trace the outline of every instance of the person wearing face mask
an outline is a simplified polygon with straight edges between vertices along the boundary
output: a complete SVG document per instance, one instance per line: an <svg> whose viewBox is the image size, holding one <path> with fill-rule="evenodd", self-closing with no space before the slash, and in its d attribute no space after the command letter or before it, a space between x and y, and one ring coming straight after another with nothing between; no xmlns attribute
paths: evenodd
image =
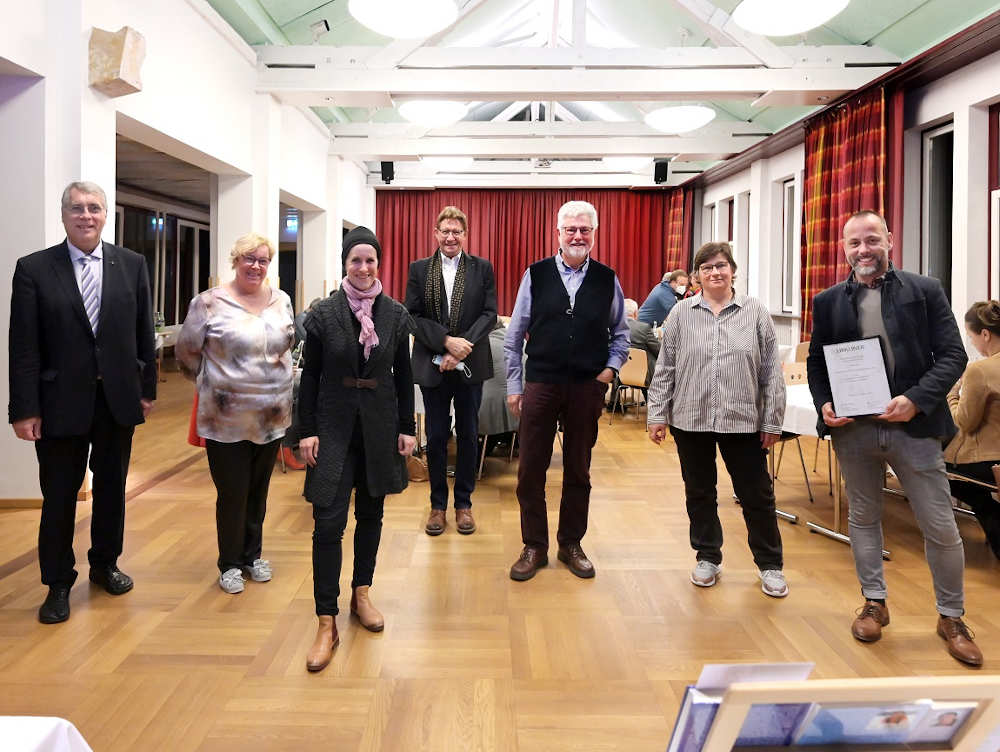
<svg viewBox="0 0 1000 752"><path fill-rule="evenodd" d="M472 534L476 528L471 507L476 478L478 421L484 382L494 376L489 336L496 322L496 292L493 266L487 259L471 255L463 250L468 228L466 215L455 206L447 206L440 213L435 224L434 236L437 245L433 255L410 264L405 304L414 322L412 364L416 383L420 385L427 421L427 452L431 510L425 528L427 535L436 536L445 531L449 490L447 478L447 447L451 432L451 406L454 405L456 444L454 499L456 529L461 534Z"/></svg>
<svg viewBox="0 0 1000 752"><path fill-rule="evenodd" d="M819 418L819 435L831 434L849 497L848 521L851 546L864 600L851 627L854 638L864 642L878 641L889 619L882 553L883 462L889 464L898 477L922 533L935 591L938 633L955 659L970 666L982 666L983 656L962 618L964 611L964 549L953 512L940 441L956 433L946 396L965 368L967 357L952 310L939 280L895 269L888 259L894 242L882 215L867 210L852 214L843 227L843 247L851 272L848 279L816 295L813 302L813 328L807 361L808 383ZM881 340L892 398L881 415L853 418L836 415L823 346L877 336Z"/></svg>
<svg viewBox="0 0 1000 752"><path fill-rule="evenodd" d="M354 559L350 610L364 628L375 633L384 629L384 619L369 597L380 539L385 495L401 492L409 484L405 460L415 449L414 390L409 351L410 318L404 306L383 293L378 274L383 248L369 228L356 227L343 238L342 260L345 274L341 288L315 306L306 320L305 357L299 391L300 451L307 465L304 495L313 506L314 528L312 550L315 607L319 622L316 637L307 657L307 670L318 671L327 666L340 639L336 625L342 561L342 542L352 493L355 497Z"/></svg>
<svg viewBox="0 0 1000 752"><path fill-rule="evenodd" d="M558 211L556 234L559 249L556 254L531 265L522 277L504 344L507 378L507 405L513 415L520 418L520 454L517 489L524 549L510 570L512 580L527 580L548 563L548 526L546 514L545 481L558 424L563 426L563 482L557 538L559 559L578 577L591 578L596 571L580 545L587 528L590 493L590 461L608 386L627 358L629 344L622 288L614 271L591 257L596 238L598 219L596 209L586 201L570 201ZM522 369L522 354L526 351L527 359Z"/></svg>
<svg viewBox="0 0 1000 752"><path fill-rule="evenodd" d="M663 274L662 280L650 292L638 310L637 320L651 326L664 323L670 311L678 300L682 298L685 287L681 286L678 280L683 280L685 286L687 282L687 275L682 269ZM678 294L678 287L682 288Z"/></svg>
<svg viewBox="0 0 1000 752"><path fill-rule="evenodd" d="M269 582L273 576L270 561L262 558L262 535L270 479L283 436L292 421L293 378L291 352L294 341L293 311L288 294L267 283L267 271L276 251L269 240L252 232L237 239L230 253L235 279L198 294L191 302L174 350L184 375L198 383L197 433L205 439L209 467L217 492L216 505L219 587L233 596L245 591L245 575L256 582Z"/></svg>
<svg viewBox="0 0 1000 752"><path fill-rule="evenodd" d="M728 242L710 242L699 248L693 263L704 285L701 294L679 302L667 319L654 374L648 390L648 437L658 445L665 439L668 426L677 448L684 484L691 547L696 551L696 564L689 577L693 585L705 588L715 586L721 573L723 532L718 514L716 452L720 452L741 505L751 549L764 594L783 598L790 592L783 571L783 548L776 517L773 484L767 468L767 453L780 437L785 407L785 388L772 318L761 301L735 292L733 284L737 267Z"/></svg>
<svg viewBox="0 0 1000 752"><path fill-rule="evenodd" d="M990 484L996 483L991 467L1000 462L1000 302L993 300L973 304L964 316L968 339L983 358L968 365L962 377L948 393L948 404L958 432L944 450L944 457L949 471ZM970 506L984 531L990 548L996 557L1000 559L1000 507L986 487L965 481L950 479L951 495Z"/></svg>

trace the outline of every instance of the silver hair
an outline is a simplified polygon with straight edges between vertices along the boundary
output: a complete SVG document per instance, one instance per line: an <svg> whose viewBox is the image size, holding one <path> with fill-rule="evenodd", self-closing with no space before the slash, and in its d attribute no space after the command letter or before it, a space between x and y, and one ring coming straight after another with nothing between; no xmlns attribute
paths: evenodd
<svg viewBox="0 0 1000 752"><path fill-rule="evenodd" d="M626 316L629 317L637 313L639 308L638 304L635 300L628 298L624 299L624 311Z"/></svg>
<svg viewBox="0 0 1000 752"><path fill-rule="evenodd" d="M592 226L595 230L598 226L598 218L596 209L590 202L577 200L578 201L570 201L562 205L558 212L557 219L557 227L561 229L563 221L566 217L575 217L581 215L588 215L592 221Z"/></svg>
<svg viewBox="0 0 1000 752"><path fill-rule="evenodd" d="M106 213L108 209L106 194L102 188L95 183L87 181L73 181L65 189L62 195L61 202L61 207L63 211L68 211L71 204L71 191L75 190L81 193L99 196L99 198Z"/></svg>

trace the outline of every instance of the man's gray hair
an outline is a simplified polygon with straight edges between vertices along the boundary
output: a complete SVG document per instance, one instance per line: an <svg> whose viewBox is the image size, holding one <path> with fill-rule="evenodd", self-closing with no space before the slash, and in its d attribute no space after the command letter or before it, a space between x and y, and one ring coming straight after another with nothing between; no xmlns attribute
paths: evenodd
<svg viewBox="0 0 1000 752"><path fill-rule="evenodd" d="M74 181L67 186L62 194L61 207L63 211L68 211L71 204L71 191L75 190L81 193L95 195L99 197L105 212L108 210L106 194L102 188L95 183L87 181Z"/></svg>
<svg viewBox="0 0 1000 752"><path fill-rule="evenodd" d="M638 303L634 300L627 297L624 301L624 311L626 316L630 317L635 314L637 314L639 308Z"/></svg>
<svg viewBox="0 0 1000 752"><path fill-rule="evenodd" d="M557 220L557 227L562 229L563 221L566 217L575 217L581 215L588 215L591 219L593 229L598 228L598 218L596 209L590 202L577 200L579 201L570 201L562 205L558 211Z"/></svg>

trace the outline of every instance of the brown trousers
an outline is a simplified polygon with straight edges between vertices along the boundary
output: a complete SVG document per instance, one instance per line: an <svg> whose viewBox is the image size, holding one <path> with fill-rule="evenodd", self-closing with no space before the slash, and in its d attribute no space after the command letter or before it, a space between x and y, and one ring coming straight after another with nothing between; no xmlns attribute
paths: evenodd
<svg viewBox="0 0 1000 752"><path fill-rule="evenodd" d="M521 512L522 543L542 551L547 551L549 542L544 481L550 464L557 425L563 427L563 478L557 541L561 545L580 542L587 531L590 493L590 466L592 449L597 440L599 419L603 411L607 385L594 379L581 382L551 383L527 382L524 389L519 434L520 443L517 494Z"/></svg>

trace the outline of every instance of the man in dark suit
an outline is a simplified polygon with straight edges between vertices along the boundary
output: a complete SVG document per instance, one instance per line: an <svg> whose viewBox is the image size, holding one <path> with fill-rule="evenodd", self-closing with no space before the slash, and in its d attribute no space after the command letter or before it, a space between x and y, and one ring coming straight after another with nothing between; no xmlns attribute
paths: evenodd
<svg viewBox="0 0 1000 752"><path fill-rule="evenodd" d="M456 526L460 534L472 534L476 528L471 509L471 497L475 484L479 409L482 397L482 383L494 374L488 335L495 326L497 309L494 271L490 261L462 252L467 230L467 217L457 207L447 206L438 215L434 232L437 248L430 257L410 264L405 304L415 324L412 364L415 383L420 385L426 414L428 468L431 491L431 511L425 529L428 535L438 536L445 530L448 489L446 470L448 441L451 433L451 404L455 404L456 460L454 495Z"/></svg>
<svg viewBox="0 0 1000 752"><path fill-rule="evenodd" d="M116 567L122 550L126 478L134 428L149 414L156 396L156 371L150 293L145 259L137 253L100 241L107 216L107 200L102 188L90 182L73 182L62 193L62 220L68 237L63 243L18 259L13 278L9 345L10 373L9 419L18 438L35 442L43 500L38 545L42 581L50 591L38 614L42 623L58 623L69 618L69 592L77 576L73 546L77 495L83 481L89 453L93 482L89 579L115 596L132 590L133 580Z"/></svg>
<svg viewBox="0 0 1000 752"><path fill-rule="evenodd" d="M807 364L809 386L819 418L819 435L830 433L845 481L850 504L848 519L851 545L864 602L852 625L852 635L861 642L877 642L889 620L882 552L883 463L890 464L901 483L924 538L925 552L933 581L938 618L937 631L953 657L969 666L982 666L983 657L962 617L964 613L964 548L954 517L940 441L956 432L947 402L947 394L962 374L968 358L952 310L939 280L895 269L888 259L894 242L883 217L869 210L852 214L842 229L845 254L852 271L847 280L819 293L813 300L813 327ZM824 347L871 337L880 338L891 397L881 415L851 417L837 414Z"/></svg>

